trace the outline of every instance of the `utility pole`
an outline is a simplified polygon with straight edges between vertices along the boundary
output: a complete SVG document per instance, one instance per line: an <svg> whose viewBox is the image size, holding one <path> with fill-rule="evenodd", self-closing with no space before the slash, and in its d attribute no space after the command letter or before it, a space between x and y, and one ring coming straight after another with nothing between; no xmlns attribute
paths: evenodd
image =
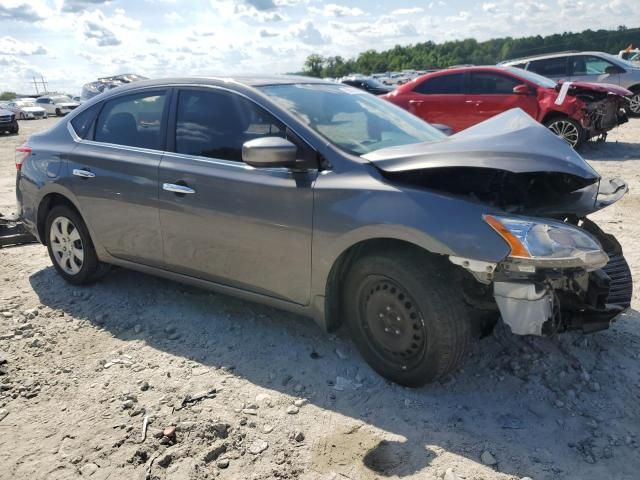
<svg viewBox="0 0 640 480"><path fill-rule="evenodd" d="M42 75L41 76L41 80L44 92L45 93L49 92L48 91L47 83L45 81Z"/></svg>
<svg viewBox="0 0 640 480"><path fill-rule="evenodd" d="M39 94L39 93L37 81L35 77L36 76L31 77L33 78L33 82L35 87L36 93L38 96Z"/></svg>

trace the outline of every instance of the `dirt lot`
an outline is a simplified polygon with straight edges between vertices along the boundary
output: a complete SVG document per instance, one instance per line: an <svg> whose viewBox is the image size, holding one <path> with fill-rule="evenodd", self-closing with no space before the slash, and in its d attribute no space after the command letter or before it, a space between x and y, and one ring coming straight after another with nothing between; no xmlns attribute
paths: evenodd
<svg viewBox="0 0 640 480"><path fill-rule="evenodd" d="M638 479L640 464L640 316L635 310L623 317L610 330L588 336L566 335L554 338L521 338L500 329L478 343L461 372L441 383L413 391L387 383L366 367L345 335L326 336L310 321L277 311L129 271L115 270L97 285L83 289L68 286L56 274L42 245L0 249L0 479L145 479L378 479L389 478L418 479ZM630 182L631 193L616 205L594 216L602 227L620 238L636 278L640 278L640 122L635 120L611 134L607 143L587 145L583 153L603 175L620 175ZM0 137L0 213L14 208L14 148L30 134L57 120L21 122L22 135ZM635 287L634 308L639 308L639 287ZM149 426L144 440L145 419Z"/></svg>

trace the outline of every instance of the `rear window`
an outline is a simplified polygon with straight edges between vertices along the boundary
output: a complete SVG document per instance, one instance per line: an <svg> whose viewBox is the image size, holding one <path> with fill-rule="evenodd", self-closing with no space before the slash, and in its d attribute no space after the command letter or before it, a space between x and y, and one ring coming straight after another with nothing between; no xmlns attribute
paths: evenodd
<svg viewBox="0 0 640 480"><path fill-rule="evenodd" d="M442 75L429 78L417 85L413 90L415 92L428 95L431 94L463 94L463 83L464 73L457 73L455 74Z"/></svg>
<svg viewBox="0 0 640 480"><path fill-rule="evenodd" d="M529 70L544 76L562 76L567 74L567 57L558 57L552 58L538 60L534 60L529 63Z"/></svg>
<svg viewBox="0 0 640 480"><path fill-rule="evenodd" d="M95 141L129 146L159 150L163 148L160 131L167 92L161 91L154 91L124 96L105 102L104 106L97 119L95 131Z"/></svg>
<svg viewBox="0 0 640 480"><path fill-rule="evenodd" d="M101 104L97 104L88 108L77 115L71 120L71 124L76 134L81 138L87 138L91 130L92 125L99 110L100 110Z"/></svg>

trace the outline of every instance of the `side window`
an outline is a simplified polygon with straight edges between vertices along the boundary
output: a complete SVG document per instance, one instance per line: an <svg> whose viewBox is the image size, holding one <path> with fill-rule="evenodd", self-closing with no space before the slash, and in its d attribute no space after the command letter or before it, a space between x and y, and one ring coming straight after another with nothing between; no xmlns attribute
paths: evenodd
<svg viewBox="0 0 640 480"><path fill-rule="evenodd" d="M102 105L103 104L97 104L90 107L78 114L71 120L71 124L73 128L77 135L81 138L86 138L90 132L95 118Z"/></svg>
<svg viewBox="0 0 640 480"><path fill-rule="evenodd" d="M534 60L529 63L529 70L544 76L562 76L567 75L567 57L558 57L552 58L538 60Z"/></svg>
<svg viewBox="0 0 640 480"><path fill-rule="evenodd" d="M469 94L492 94L509 95L513 94L513 88L522 83L515 79L507 76L490 72L471 72L470 79Z"/></svg>
<svg viewBox="0 0 640 480"><path fill-rule="evenodd" d="M441 76L432 77L418 84L413 90L415 92L428 95L433 94L463 94L463 83L464 73L455 73L457 74L439 75Z"/></svg>
<svg viewBox="0 0 640 480"><path fill-rule="evenodd" d="M36 99L36 103L41 103L39 104L46 103L46 99L41 98L37 98L39 99Z"/></svg>
<svg viewBox="0 0 640 480"><path fill-rule="evenodd" d="M286 138L286 129L284 125L263 109L252 102L238 95L220 91L192 90L179 91L177 110L175 140L176 152L181 153L242 162L242 145L252 139L275 136Z"/></svg>
<svg viewBox="0 0 640 480"><path fill-rule="evenodd" d="M593 56L575 56L570 58L570 63L572 75L601 75L607 73L612 73L618 70L615 65L608 61L599 57Z"/></svg>
<svg viewBox="0 0 640 480"><path fill-rule="evenodd" d="M104 106L97 119L95 131L95 141L137 147L159 150L163 148L163 143L160 135L163 111L166 101L166 92L155 91L129 95L105 102Z"/></svg>

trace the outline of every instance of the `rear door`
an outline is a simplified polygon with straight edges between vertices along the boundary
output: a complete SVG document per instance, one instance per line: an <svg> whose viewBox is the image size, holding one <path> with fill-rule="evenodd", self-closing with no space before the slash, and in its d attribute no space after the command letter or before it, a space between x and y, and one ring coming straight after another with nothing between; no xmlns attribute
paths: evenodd
<svg viewBox="0 0 640 480"><path fill-rule="evenodd" d="M485 120L512 108L520 108L533 117L537 117L538 102L535 95L514 94L513 89L517 86L525 83L515 77L492 71L482 71L472 70L469 74L466 104L470 104L474 107L470 112L474 124Z"/></svg>
<svg viewBox="0 0 640 480"><path fill-rule="evenodd" d="M416 84L412 91L408 94L408 110L430 123L445 124L457 132L473 124L469 116L470 106L465 103L466 97L463 90L464 74L459 72L428 77L421 82Z"/></svg>
<svg viewBox="0 0 640 480"><path fill-rule="evenodd" d="M78 136L78 146L72 151L68 164L72 189L80 203L81 213L102 246L113 256L138 263L161 267L163 259L162 243L159 225L158 194L158 170L163 153L169 92L165 89L154 89L119 96L95 107L100 110L94 123L85 123L93 120L89 117L90 110L82 113L71 121Z"/></svg>
<svg viewBox="0 0 640 480"><path fill-rule="evenodd" d="M569 57L569 70L570 74L569 79L577 81L582 81L598 83L608 83L620 85L620 73L626 73L624 69L601 57L593 55L577 55Z"/></svg>
<svg viewBox="0 0 640 480"><path fill-rule="evenodd" d="M318 171L314 167L306 172L294 172L285 168L254 169L242 162L241 153L243 143L252 139L268 136L285 137L299 144L299 156L315 156L314 152L305 149L280 121L249 99L237 93L218 88L183 88L178 92L170 137L173 153L166 153L162 160L160 171L161 226L164 244L164 258L169 269L187 275L301 304L309 302L313 200L312 186Z"/></svg>
<svg viewBox="0 0 640 480"><path fill-rule="evenodd" d="M568 56L563 56L561 57L556 57L533 60L529 62L527 69L534 72L557 81L568 80L569 76L568 65Z"/></svg>

